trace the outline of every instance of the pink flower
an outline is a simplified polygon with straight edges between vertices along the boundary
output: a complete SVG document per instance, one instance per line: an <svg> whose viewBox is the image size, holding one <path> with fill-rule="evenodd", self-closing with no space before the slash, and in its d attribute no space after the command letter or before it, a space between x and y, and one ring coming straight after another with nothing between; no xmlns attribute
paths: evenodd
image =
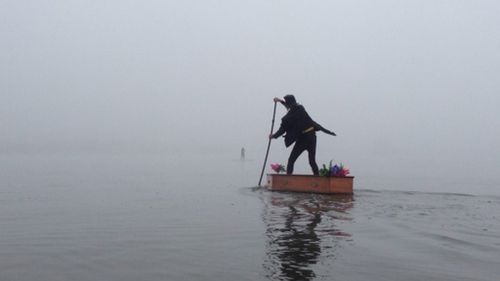
<svg viewBox="0 0 500 281"><path fill-rule="evenodd" d="M277 173L284 172L285 170L284 166L280 164L276 163L274 164L272 164L270 165L273 171L275 171Z"/></svg>
<svg viewBox="0 0 500 281"><path fill-rule="evenodd" d="M344 177L346 176L350 173L349 169L344 167L340 170L339 175L340 176Z"/></svg>

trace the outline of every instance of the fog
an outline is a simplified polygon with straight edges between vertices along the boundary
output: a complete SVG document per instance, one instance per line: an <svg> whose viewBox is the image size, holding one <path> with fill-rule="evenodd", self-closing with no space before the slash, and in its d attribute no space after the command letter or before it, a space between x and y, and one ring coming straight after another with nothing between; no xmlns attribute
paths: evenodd
<svg viewBox="0 0 500 281"><path fill-rule="evenodd" d="M386 175L472 177L498 182L497 170L500 166L500 114L498 110L500 103L500 3L496 1L263 1L122 1L15 1L1 0L0 5L0 153L42 150L102 150L115 149L153 152L157 150L175 153L218 153L226 157L239 158L239 148L245 147L249 158L258 166L264 156L272 117L273 97L294 94L318 123L336 132L338 137L318 134L318 163L325 163L331 160L347 163L358 176L382 176ZM280 138L272 143L270 161L284 163L289 152ZM277 111L275 131L286 110L280 106ZM307 170L306 158L302 156L297 164Z"/></svg>

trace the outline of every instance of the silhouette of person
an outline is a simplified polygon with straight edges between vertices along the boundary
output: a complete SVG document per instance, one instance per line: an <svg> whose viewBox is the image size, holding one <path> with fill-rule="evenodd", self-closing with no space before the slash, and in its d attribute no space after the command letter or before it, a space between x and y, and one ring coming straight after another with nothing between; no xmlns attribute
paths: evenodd
<svg viewBox="0 0 500 281"><path fill-rule="evenodd" d="M285 106L288 111L285 116L281 119L281 125L277 132L269 135L269 139L281 137L285 133L285 144L288 148L291 144L295 143L288 160L286 171L287 174L292 174L293 172L295 162L302 153L307 150L309 163L312 169L314 175L319 175L319 170L315 159L316 151L316 131L321 131L331 135L336 136L335 133L324 128L313 120L308 114L303 106L297 103L293 95L286 95L283 100L276 97L274 98L274 102L279 102Z"/></svg>

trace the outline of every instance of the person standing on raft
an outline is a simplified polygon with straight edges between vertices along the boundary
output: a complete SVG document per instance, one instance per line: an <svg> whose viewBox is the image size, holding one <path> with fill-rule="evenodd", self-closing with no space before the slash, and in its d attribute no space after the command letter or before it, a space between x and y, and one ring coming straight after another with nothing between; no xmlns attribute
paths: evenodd
<svg viewBox="0 0 500 281"><path fill-rule="evenodd" d="M280 128L273 134L268 135L270 139L274 138L275 139L285 134L284 139L286 147L288 147L295 142L294 146L289 157L286 170L287 175L293 173L294 164L302 152L307 150L308 152L309 163L312 169L314 175L319 175L319 170L315 159L316 149L316 131L321 131L336 137L335 133L324 128L313 120L308 114L303 106L297 103L295 97L292 95L286 95L283 100L279 98L275 97L273 102L279 102L285 106L288 111L281 120Z"/></svg>

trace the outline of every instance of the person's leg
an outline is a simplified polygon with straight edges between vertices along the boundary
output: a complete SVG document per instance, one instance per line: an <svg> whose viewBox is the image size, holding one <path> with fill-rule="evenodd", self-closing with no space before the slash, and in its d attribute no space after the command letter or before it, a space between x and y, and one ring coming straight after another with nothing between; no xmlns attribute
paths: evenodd
<svg viewBox="0 0 500 281"><path fill-rule="evenodd" d="M312 169L314 175L319 175L319 171L318 166L315 159L316 149L316 135L314 134L310 134L308 137L307 145L307 149L308 153L309 163Z"/></svg>
<svg viewBox="0 0 500 281"><path fill-rule="evenodd" d="M294 165L295 162L303 151L305 150L305 148L302 142L303 141L297 140L293 148L289 157L287 165L287 169L286 173L288 174L292 174L293 173Z"/></svg>

